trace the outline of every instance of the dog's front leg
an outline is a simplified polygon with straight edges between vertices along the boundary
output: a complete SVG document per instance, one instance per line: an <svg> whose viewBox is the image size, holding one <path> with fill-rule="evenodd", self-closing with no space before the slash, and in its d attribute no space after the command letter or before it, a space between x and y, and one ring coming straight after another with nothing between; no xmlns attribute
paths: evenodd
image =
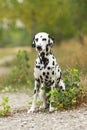
<svg viewBox="0 0 87 130"><path fill-rule="evenodd" d="M43 84L42 84L40 90L40 95L39 93L40 97L40 99L43 101L43 105L40 106L40 109L45 108L47 108L47 103L46 99L47 101L45 90L43 90Z"/></svg>
<svg viewBox="0 0 87 130"><path fill-rule="evenodd" d="M50 103L49 112L53 112L55 110L53 106L52 107L52 102L54 101L50 101ZM52 92L55 86L54 80L51 86L51 90ZM52 95L51 94L51 96L52 96Z"/></svg>
<svg viewBox="0 0 87 130"><path fill-rule="evenodd" d="M36 79L35 81L34 94L32 106L31 107L28 111L28 113L33 112L35 111L37 99L38 94L39 90L40 83L39 85L39 83Z"/></svg>

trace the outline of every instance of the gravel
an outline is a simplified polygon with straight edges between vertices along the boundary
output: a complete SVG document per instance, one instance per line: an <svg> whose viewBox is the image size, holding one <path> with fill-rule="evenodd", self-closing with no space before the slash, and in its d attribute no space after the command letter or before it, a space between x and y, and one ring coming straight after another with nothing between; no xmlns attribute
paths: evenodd
<svg viewBox="0 0 87 130"><path fill-rule="evenodd" d="M0 130L87 130L87 107L83 107L76 110L64 111L56 111L52 113L47 112L43 112L39 111L35 113L30 113L28 114L26 110L24 111L17 111L11 116L6 117L2 118L0 118ZM28 106L28 102L32 100L32 96L27 95L29 94L23 93L6 93L4 94L0 94L0 103L1 101L1 97L4 95L9 97L10 105L12 106L12 110L19 109L24 106Z"/></svg>

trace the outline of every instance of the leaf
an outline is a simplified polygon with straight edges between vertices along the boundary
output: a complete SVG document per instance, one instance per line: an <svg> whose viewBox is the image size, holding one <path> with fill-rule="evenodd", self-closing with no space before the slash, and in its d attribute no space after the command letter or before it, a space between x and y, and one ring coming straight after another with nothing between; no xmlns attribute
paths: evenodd
<svg viewBox="0 0 87 130"><path fill-rule="evenodd" d="M4 102L8 103L8 97L2 97L3 101L6 101Z"/></svg>
<svg viewBox="0 0 87 130"><path fill-rule="evenodd" d="M5 115L4 110L0 110L0 116L4 116Z"/></svg>
<svg viewBox="0 0 87 130"><path fill-rule="evenodd" d="M11 111L11 107L8 105L6 105L6 112L10 112Z"/></svg>
<svg viewBox="0 0 87 130"><path fill-rule="evenodd" d="M75 96L72 100L72 104L76 104L76 98Z"/></svg>

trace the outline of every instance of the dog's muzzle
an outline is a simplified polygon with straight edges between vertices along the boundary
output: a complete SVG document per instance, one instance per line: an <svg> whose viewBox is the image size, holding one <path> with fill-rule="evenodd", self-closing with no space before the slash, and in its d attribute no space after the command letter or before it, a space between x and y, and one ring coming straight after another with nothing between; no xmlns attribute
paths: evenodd
<svg viewBox="0 0 87 130"><path fill-rule="evenodd" d="M38 51L41 51L42 49L42 47L41 46L37 46Z"/></svg>

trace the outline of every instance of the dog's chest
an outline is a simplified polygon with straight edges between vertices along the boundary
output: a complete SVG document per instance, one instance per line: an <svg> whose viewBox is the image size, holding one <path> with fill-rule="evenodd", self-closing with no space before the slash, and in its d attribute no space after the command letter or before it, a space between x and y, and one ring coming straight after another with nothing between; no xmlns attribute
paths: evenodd
<svg viewBox="0 0 87 130"><path fill-rule="evenodd" d="M56 63L57 65L56 60L53 55L49 55L48 57L45 57L42 61L39 56L36 60L36 61L34 69L34 74L35 78L39 78L39 77L43 79L43 80L48 79L50 80L52 77L53 76L54 76L55 69Z"/></svg>

